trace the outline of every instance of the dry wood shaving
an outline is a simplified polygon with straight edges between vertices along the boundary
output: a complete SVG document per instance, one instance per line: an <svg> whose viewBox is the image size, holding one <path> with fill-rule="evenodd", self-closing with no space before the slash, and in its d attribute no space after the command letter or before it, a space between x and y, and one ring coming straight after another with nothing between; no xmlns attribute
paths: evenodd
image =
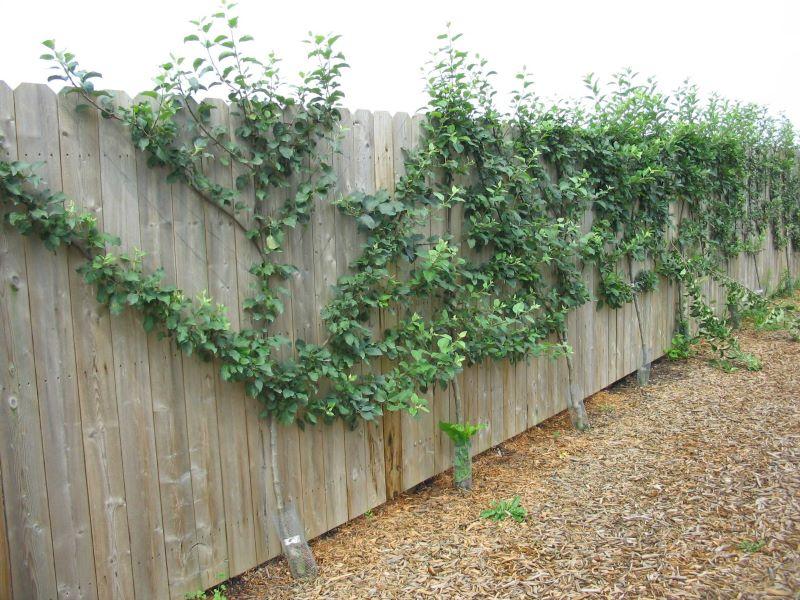
<svg viewBox="0 0 800 600"><path fill-rule="evenodd" d="M800 344L792 343L782 333L743 333L743 349L757 353L764 361L763 371L722 373L701 360L656 363L648 388L638 388L631 377L586 401L593 428L585 435L573 431L564 413L479 456L474 464L475 490L467 496L452 489L448 472L375 510L373 515L350 522L311 543L320 567L320 576L312 582L293 582L283 559L274 560L228 583L227 596L232 599L381 598L800 598ZM525 523L482 521L478 513L494 499L509 498L518 493L529 513Z"/></svg>

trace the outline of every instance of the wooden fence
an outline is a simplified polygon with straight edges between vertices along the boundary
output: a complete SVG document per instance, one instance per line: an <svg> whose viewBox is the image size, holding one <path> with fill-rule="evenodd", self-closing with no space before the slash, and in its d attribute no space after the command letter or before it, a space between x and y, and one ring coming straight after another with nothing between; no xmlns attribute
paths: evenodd
<svg viewBox="0 0 800 600"><path fill-rule="evenodd" d="M178 598L240 573L278 554L279 544L273 527L269 427L241 386L220 381L217 366L181 355L169 341L145 332L134 313L111 317L74 269L83 259L76 253L47 251L38 239L23 239L4 224L0 233L0 455L0 598ZM167 279L192 295L207 289L213 299L228 306L232 328L247 322L241 301L248 296L253 249L231 217L198 199L184 184L166 184L165 174L149 167L123 127L90 111L76 112L74 98L57 96L44 85L23 84L13 91L0 82L0 132L6 139L0 158L44 162L43 174L49 186L96 215L101 228L121 237L124 250L143 249L146 268L164 267ZM430 412L417 418L393 413L349 431L342 423L306 428L280 427L279 440L288 496L301 512L308 536L315 537L450 467L450 444L435 425L452 417L448 392L435 392ZM462 384L467 419L489 425L478 436L474 451L481 452L565 409L568 386L565 360L539 359L526 364L493 363L465 371ZM318 311L331 297L331 287L358 253L361 240L351 219L341 217L330 203L318 199L312 223L291 235L285 259L298 267L284 313L274 326L290 338L320 342L326 336ZM343 152L333 155L339 194L390 187L403 170L402 149L416 144L420 122L407 114L360 111L344 114ZM638 369L642 347L632 304L616 311L585 305L568 319L580 394L586 397ZM752 288L774 286L784 268L800 276L800 263L794 253L773 251L768 239L765 251L730 262L730 274ZM676 288L663 282L641 302L645 335L657 359L669 343L674 325ZM207 167L217 181L230 185L235 172L216 163ZM213 116L220 125L233 127L227 106L220 102ZM722 292L709 284L707 294L721 306ZM430 232L443 232L443 220L432 218Z"/></svg>

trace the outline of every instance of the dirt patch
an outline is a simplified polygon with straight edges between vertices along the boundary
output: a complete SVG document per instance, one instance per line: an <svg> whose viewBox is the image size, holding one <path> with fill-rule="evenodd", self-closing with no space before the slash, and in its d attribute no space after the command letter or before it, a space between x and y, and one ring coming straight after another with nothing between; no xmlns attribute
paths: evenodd
<svg viewBox="0 0 800 600"><path fill-rule="evenodd" d="M800 597L800 346L779 333L745 334L740 338L744 349L758 354L765 362L762 372L721 373L699 360L656 363L647 389L626 380L586 401L593 428L585 435L574 432L563 414L481 455L474 464L475 490L467 496L452 489L446 473L312 543L322 575L310 584L291 581L285 562L278 559L243 575L227 585L229 598L541 598L628 597L733 598ZM509 498L518 493L529 512L526 523L490 522L477 516L493 500Z"/></svg>

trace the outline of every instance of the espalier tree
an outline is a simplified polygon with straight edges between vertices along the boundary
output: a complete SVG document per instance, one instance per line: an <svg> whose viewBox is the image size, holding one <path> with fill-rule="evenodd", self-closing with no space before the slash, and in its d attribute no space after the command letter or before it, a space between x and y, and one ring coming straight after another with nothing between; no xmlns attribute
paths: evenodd
<svg viewBox="0 0 800 600"><path fill-rule="evenodd" d="M68 93L81 95L84 107L124 123L151 165L195 190L199 197L231 215L256 249L258 260L249 267L257 282L245 304L252 325L233 332L222 308L204 296L194 300L162 280L162 271L144 272L140 254L121 255L90 215L74 210L66 198L42 188L34 164L0 161L0 194L8 223L22 234L39 237L51 250L72 245L87 257L80 271L110 311L137 310L145 328L171 337L182 351L218 363L223 379L242 382L272 420L303 425L331 419L374 419L385 411L427 411L427 397L435 386L453 386L457 422L445 428L462 436L478 428L465 422L457 374L488 359L518 361L541 355L566 358L570 380L569 411L578 429L590 426L575 386L566 315L592 299L586 275L597 269L597 300L615 309L635 302L645 364L649 362L638 299L663 277L680 285L681 340L708 342L721 361L757 369L758 360L739 349L730 320L717 317L702 294L700 282L709 277L726 286L731 314L765 301L724 275L726 261L743 253L755 258L769 230L778 249L800 248L800 185L796 131L786 119L770 117L764 109L715 97L703 102L689 84L668 95L626 70L605 87L587 77L588 96L580 101L546 104L535 95L527 73L519 73L509 110L499 107L486 61L459 48L459 35L445 32L427 67L422 143L406 153L405 174L392 190L353 194L331 200L367 235L360 255L336 284L334 297L320 314L329 332L325 343L291 342L270 328L283 309L282 281L296 270L282 261L287 232L307 225L316 199L330 197L336 183L331 166L317 150L322 142L335 143L340 131L341 75L347 65L333 37L310 36L309 69L291 84L282 77L277 57L255 58L245 51L252 37L241 34L230 3L221 12L195 22L196 31L185 38L186 56L171 56L142 100L123 106L98 85L100 74L80 68L75 56L47 40L45 56ZM234 132L214 126L207 95L226 95L237 125ZM202 166L214 160L233 167L237 176L233 188L211 180ZM428 237L419 232L431 218L443 220L449 233ZM392 325L379 333L368 323L380 310L393 314ZM255 189L255 205L247 205L240 197L243 189ZM691 337L684 325L691 316L699 332Z"/></svg>

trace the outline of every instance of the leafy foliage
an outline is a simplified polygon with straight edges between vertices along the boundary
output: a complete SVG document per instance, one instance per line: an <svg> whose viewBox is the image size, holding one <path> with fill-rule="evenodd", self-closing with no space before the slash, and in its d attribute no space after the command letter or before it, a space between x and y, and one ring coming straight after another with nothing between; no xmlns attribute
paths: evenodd
<svg viewBox="0 0 800 600"><path fill-rule="evenodd" d="M766 544L766 541L762 539L763 540L744 540L739 543L738 547L741 551L752 554L758 552L764 548Z"/></svg>
<svg viewBox="0 0 800 600"><path fill-rule="evenodd" d="M486 428L486 425L481 423L476 425L465 423L456 423L440 422L439 427L451 440L456 445L462 445L468 443L474 435L475 435L481 430Z"/></svg>
<svg viewBox="0 0 800 600"><path fill-rule="evenodd" d="M687 359L694 355L693 344L693 339L682 333L676 333L672 339L670 347L666 350L666 354L670 360L678 360Z"/></svg>
<svg viewBox="0 0 800 600"><path fill-rule="evenodd" d="M516 495L511 500L494 501L491 503L490 508L485 510L480 513L480 517L492 520L498 522L504 520L509 517L518 523L523 522L527 516L527 511L521 504L520 496Z"/></svg>
<svg viewBox="0 0 800 600"><path fill-rule="evenodd" d="M182 182L234 218L255 246L259 259L249 268L257 282L245 305L254 325L232 332L223 308L204 295L194 300L162 281L162 272L143 273L140 256L113 253L113 241L98 230L92 217L73 210L63 196L40 189L34 166L19 162L0 162L0 198L8 209L7 221L24 234L39 236L50 249L75 245L88 257L81 271L113 313L128 308L139 311L145 327L171 337L183 351L219 361L223 379L243 382L267 413L285 422L315 423L322 419L373 419L385 410L422 411L431 388L448 385L465 366L489 360L521 361L537 355L560 356L568 353L566 315L596 295L600 302L616 309L655 289L662 278L680 283L698 334L679 333L672 346L677 357L701 339L709 343L721 363L756 368L757 360L741 351L730 323L716 316L702 295L700 282L709 277L727 285L730 306L756 305L755 295L722 276L726 259L759 251L769 230L777 248L800 247L800 179L797 172L797 138L791 124L754 105L733 103L714 96L702 103L694 86L686 85L670 96L627 70L616 75L608 87L588 76L588 97L580 101L546 106L533 92L529 75L520 72L509 112L498 109L488 62L459 48L460 36L447 31L428 65L422 143L405 157L405 174L393 189L332 199L342 213L353 218L367 240L321 315L330 336L321 345L274 334L272 325L284 309L282 282L296 270L280 260L289 232L309 223L315 202L332 195L335 181L330 163L317 147L335 140L340 132L341 75L348 65L336 48L337 36L310 36L309 67L293 84L283 78L276 55L260 60L246 53L251 36L241 35L233 4L223 4L222 11L194 22L195 31L184 39L189 56L171 56L142 100L127 105L97 86L100 74L82 69L73 55L45 41L54 76L103 116L124 123L152 166L167 168L168 180ZM230 102L236 125L233 132L215 124L213 103L203 98L221 90ZM215 162L232 166L237 176L232 188L212 181L204 167ZM448 233L436 237L421 233L430 219L446 221ZM378 332L369 324L379 310L393 316L394 325ZM600 272L596 291L587 288L585 275L594 268ZM773 313L772 322L789 323L784 314Z"/></svg>

